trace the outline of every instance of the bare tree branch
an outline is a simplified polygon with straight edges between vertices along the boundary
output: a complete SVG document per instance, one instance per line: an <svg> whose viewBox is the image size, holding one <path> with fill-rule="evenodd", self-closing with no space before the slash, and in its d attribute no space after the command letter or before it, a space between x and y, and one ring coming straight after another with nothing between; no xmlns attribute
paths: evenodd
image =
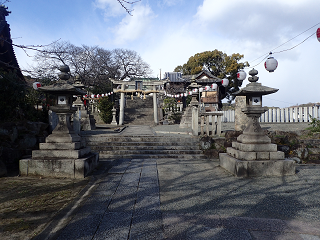
<svg viewBox="0 0 320 240"><path fill-rule="evenodd" d="M72 77L79 75L83 84L90 86L95 86L107 81L109 78L122 80L125 79L131 79L139 77L148 77L148 75L151 71L149 65L142 60L142 59L135 51L123 49L108 50L95 46L94 47L83 45L80 47L67 42L57 42L44 49L44 51L37 52L34 59L37 65L32 69L32 76L36 78L46 78L55 79L57 78L58 68L61 64L65 64L69 66Z"/></svg>
<svg viewBox="0 0 320 240"><path fill-rule="evenodd" d="M131 12L135 10L133 9L128 9L130 8L126 6L126 4L129 5L133 5L133 4L138 2L142 0L133 1L119 0L117 0L121 6L125 9L128 14L132 16Z"/></svg>
<svg viewBox="0 0 320 240"><path fill-rule="evenodd" d="M12 2L10 0L6 0L4 1L0 1L0 5L4 5L5 3Z"/></svg>

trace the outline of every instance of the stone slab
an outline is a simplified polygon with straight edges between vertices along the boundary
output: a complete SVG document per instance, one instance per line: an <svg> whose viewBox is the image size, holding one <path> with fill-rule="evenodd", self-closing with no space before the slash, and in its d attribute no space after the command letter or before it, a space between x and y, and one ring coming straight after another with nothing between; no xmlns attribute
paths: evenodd
<svg viewBox="0 0 320 240"><path fill-rule="evenodd" d="M267 136L262 134L251 133L245 132L247 133L241 134L241 135L237 137L237 141L242 143L249 144L269 144L271 143L271 139Z"/></svg>
<svg viewBox="0 0 320 240"><path fill-rule="evenodd" d="M285 159L285 157L284 152L279 151L273 152L253 152L255 151L250 152L238 150L234 148L229 147L228 149L227 147L227 153L231 156L240 160L254 161L255 160L276 160Z"/></svg>
<svg viewBox="0 0 320 240"><path fill-rule="evenodd" d="M91 150L90 147L86 147L86 148L75 150L70 150L65 149L59 150L36 150L32 151L32 159L62 159L66 158L75 159L80 158L90 153Z"/></svg>
<svg viewBox="0 0 320 240"><path fill-rule="evenodd" d="M246 96L236 96L235 101L235 130L238 131L242 131L245 129L246 125L247 121L248 123L248 117L240 110L246 106Z"/></svg>
<svg viewBox="0 0 320 240"><path fill-rule="evenodd" d="M276 151L278 152L270 152L270 160L284 159L285 157L285 156L284 152L280 151Z"/></svg>
<svg viewBox="0 0 320 240"><path fill-rule="evenodd" d="M243 160L247 160L252 161L257 159L257 155L256 152L245 152L229 147L227 149L227 153L235 158Z"/></svg>
<svg viewBox="0 0 320 240"><path fill-rule="evenodd" d="M59 133L54 133L50 135L46 138L46 143L66 143L77 142L81 141L81 137L79 135L72 133L71 134L67 133L57 134Z"/></svg>
<svg viewBox="0 0 320 240"><path fill-rule="evenodd" d="M81 143L79 142L75 142L73 143L40 143L39 145L39 149L42 150L77 150L81 148Z"/></svg>
<svg viewBox="0 0 320 240"><path fill-rule="evenodd" d="M37 176L54 177L77 178L83 178L85 177L96 168L99 162L99 155L96 153L91 153L88 157L84 158L76 159L57 159L53 160L53 159L49 160L37 159L23 159L19 161L19 167L20 175L25 176Z"/></svg>
<svg viewBox="0 0 320 240"><path fill-rule="evenodd" d="M275 144L245 144L238 142L232 142L232 147L242 151L251 152L251 151L258 152L276 152L277 150L277 145Z"/></svg>
<svg viewBox="0 0 320 240"><path fill-rule="evenodd" d="M66 226L66 228L62 229L57 238L53 238L51 239L62 240L70 239L85 240L92 239L91 236L93 236L97 230L97 228L99 225L103 216L102 214L94 214L87 216L83 216L80 218L74 218L69 225Z"/></svg>
<svg viewBox="0 0 320 240"><path fill-rule="evenodd" d="M270 152L259 152L255 153L257 154L257 159L260 160L270 160Z"/></svg>
<svg viewBox="0 0 320 240"><path fill-rule="evenodd" d="M272 176L276 176L295 175L295 162L292 160L271 160L251 161L239 160L225 153L219 153L220 166L233 174L238 177L249 177Z"/></svg>

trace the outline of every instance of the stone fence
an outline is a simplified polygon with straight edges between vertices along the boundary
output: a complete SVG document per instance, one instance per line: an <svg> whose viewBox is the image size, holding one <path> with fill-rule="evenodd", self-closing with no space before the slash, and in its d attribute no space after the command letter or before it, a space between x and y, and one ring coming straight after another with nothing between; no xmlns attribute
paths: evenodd
<svg viewBox="0 0 320 240"><path fill-rule="evenodd" d="M221 135L221 120L223 113L221 112L200 112L200 134L203 135L204 135L205 132L207 136Z"/></svg>
<svg viewBox="0 0 320 240"><path fill-rule="evenodd" d="M320 106L314 106L312 107L301 107L279 108L269 108L269 110L263 114L262 114L260 118L260 122L273 123L278 123L301 122L311 122L311 118L314 118L319 119L320 110L319 108ZM230 110L226 111L222 111L223 113L222 122L234 122L235 120L235 111L233 110Z"/></svg>

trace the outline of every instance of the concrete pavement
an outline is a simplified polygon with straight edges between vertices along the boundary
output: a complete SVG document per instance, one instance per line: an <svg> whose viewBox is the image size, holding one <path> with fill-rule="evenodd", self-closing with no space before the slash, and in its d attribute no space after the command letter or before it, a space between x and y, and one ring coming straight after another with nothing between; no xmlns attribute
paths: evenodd
<svg viewBox="0 0 320 240"><path fill-rule="evenodd" d="M54 221L37 239L212 239L309 239L313 240L320 239L320 168L316 166L297 166L297 174L293 176L244 179L246 178L237 178L220 168L217 160L177 159L121 159L113 162L111 167L109 162L102 160L100 169L95 173L96 180L76 208L68 208L71 212ZM130 126L120 134L137 135L142 133L149 135L157 134L159 127L135 127L130 130ZM162 135L169 131L162 128Z"/></svg>

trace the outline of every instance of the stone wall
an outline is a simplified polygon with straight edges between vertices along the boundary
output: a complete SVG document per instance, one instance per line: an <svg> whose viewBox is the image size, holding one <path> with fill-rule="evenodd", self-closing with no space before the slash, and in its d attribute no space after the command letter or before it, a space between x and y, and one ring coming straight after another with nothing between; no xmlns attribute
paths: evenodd
<svg viewBox="0 0 320 240"><path fill-rule="evenodd" d="M19 122L17 123L4 123L0 125L0 176L4 176L8 173L17 172L19 168L19 160L27 155L31 155L32 150L38 149L39 143L45 141L45 137L48 136L48 124L39 122Z"/></svg>
<svg viewBox="0 0 320 240"><path fill-rule="evenodd" d="M277 145L277 150L285 152L285 157L294 159L298 163L316 164L320 164L320 133L313 134L308 131L284 132L286 131L267 131L266 129L266 134L271 138L271 142ZM219 157L219 153L225 153L227 147L231 147L232 142L236 140L239 135L242 134L242 131L226 131L224 137L217 138L205 137L201 138L200 143L200 147L208 158L215 159Z"/></svg>

